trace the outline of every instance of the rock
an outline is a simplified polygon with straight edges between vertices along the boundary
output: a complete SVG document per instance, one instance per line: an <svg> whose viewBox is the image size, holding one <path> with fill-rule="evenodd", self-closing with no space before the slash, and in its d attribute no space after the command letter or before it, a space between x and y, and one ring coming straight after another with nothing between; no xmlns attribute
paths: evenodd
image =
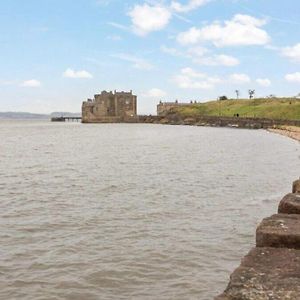
<svg viewBox="0 0 300 300"><path fill-rule="evenodd" d="M281 201L279 205L278 212L278 213L293 214L300 214L300 194L291 194L293 193L286 195Z"/></svg>
<svg viewBox="0 0 300 300"><path fill-rule="evenodd" d="M293 182L293 187L292 192L295 193L300 193L300 179Z"/></svg>
<svg viewBox="0 0 300 300"><path fill-rule="evenodd" d="M284 247L289 248L300 249L300 215L294 214L276 214L272 216L263 220L258 227L256 231L256 247L274 247L279 248Z"/></svg>
<svg viewBox="0 0 300 300"><path fill-rule="evenodd" d="M221 294L223 295L219 295L219 296L214 298L214 300L229 300L234 299L230 297L225 295L226 294Z"/></svg>
<svg viewBox="0 0 300 300"><path fill-rule="evenodd" d="M215 300L292 300L300 299L300 250L279 248L253 248L242 261L240 267L236 269L230 278L230 281L224 293L221 295L215 298Z"/></svg>
<svg viewBox="0 0 300 300"><path fill-rule="evenodd" d="M169 124L169 120L166 118L162 118L164 119L161 119L159 123L162 124Z"/></svg>
<svg viewBox="0 0 300 300"><path fill-rule="evenodd" d="M196 122L194 118L188 117L190 118L185 118L184 121L184 125L194 125Z"/></svg>

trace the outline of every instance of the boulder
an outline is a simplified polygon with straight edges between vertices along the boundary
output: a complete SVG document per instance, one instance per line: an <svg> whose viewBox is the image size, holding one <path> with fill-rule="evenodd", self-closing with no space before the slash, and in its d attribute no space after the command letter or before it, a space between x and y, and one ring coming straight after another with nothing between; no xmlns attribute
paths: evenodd
<svg viewBox="0 0 300 300"><path fill-rule="evenodd" d="M261 222L256 231L256 247L274 247L279 248L283 247L288 248L300 249L300 215L296 214L276 214L272 216L267 218L266 218Z"/></svg>
<svg viewBox="0 0 300 300"><path fill-rule="evenodd" d="M197 122L196 121L194 118L188 117L190 118L185 118L184 121L184 125L193 125Z"/></svg>
<svg viewBox="0 0 300 300"><path fill-rule="evenodd" d="M168 119L166 118L164 118L160 120L159 123L162 124L169 124L170 123Z"/></svg>
<svg viewBox="0 0 300 300"><path fill-rule="evenodd" d="M292 194L287 194L281 201L278 208L278 213L293 214L300 214L300 194L294 194L290 193Z"/></svg>
<svg viewBox="0 0 300 300"><path fill-rule="evenodd" d="M241 263L240 267L236 269L230 277L230 281L224 293L221 295L215 298L215 300L283 300L287 299L292 300L300 299L300 250L280 248L270 248L253 248L244 258Z"/></svg>
<svg viewBox="0 0 300 300"><path fill-rule="evenodd" d="M292 192L295 193L300 193L300 179L293 182L293 187Z"/></svg>

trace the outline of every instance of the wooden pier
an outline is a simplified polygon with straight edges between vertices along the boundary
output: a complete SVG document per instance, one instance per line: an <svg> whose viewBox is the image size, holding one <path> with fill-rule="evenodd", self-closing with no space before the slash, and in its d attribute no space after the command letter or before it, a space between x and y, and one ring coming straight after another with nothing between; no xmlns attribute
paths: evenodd
<svg viewBox="0 0 300 300"><path fill-rule="evenodd" d="M59 117L53 117L51 118L51 122L67 122L65 121L72 122L77 122L81 121L82 118L80 117L66 117L63 116Z"/></svg>

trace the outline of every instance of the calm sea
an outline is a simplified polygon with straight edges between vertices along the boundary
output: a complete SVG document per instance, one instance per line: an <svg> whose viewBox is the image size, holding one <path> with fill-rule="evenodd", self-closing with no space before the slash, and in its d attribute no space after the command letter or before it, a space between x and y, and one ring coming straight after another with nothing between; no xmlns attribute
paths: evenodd
<svg viewBox="0 0 300 300"><path fill-rule="evenodd" d="M133 124L84 125L77 123L52 123L45 121L0 121L0 299L44 300L65 299L75 300L112 299L211 299L226 287L229 275L254 244L256 226L261 219L276 212L279 200L291 190L291 182L299 177L300 163L300 147L298 142L260 130L247 130L194 127Z"/></svg>

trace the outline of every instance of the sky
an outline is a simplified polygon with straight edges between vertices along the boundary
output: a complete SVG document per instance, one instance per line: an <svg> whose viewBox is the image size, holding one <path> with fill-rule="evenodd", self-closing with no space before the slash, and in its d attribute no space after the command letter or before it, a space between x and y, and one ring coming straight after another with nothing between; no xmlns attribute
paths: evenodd
<svg viewBox="0 0 300 300"><path fill-rule="evenodd" d="M294 96L300 93L300 0L142 0L0 0L0 111L22 111L40 113L49 113L55 111L79 112L83 101L104 90L133 91L138 97L138 113L143 114L155 114L158 101L171 101L188 102L193 99L202 102L216 99L222 95L235 99L237 89L242 99L248 97L248 89L255 89L255 97L265 97L272 94L278 96Z"/></svg>

